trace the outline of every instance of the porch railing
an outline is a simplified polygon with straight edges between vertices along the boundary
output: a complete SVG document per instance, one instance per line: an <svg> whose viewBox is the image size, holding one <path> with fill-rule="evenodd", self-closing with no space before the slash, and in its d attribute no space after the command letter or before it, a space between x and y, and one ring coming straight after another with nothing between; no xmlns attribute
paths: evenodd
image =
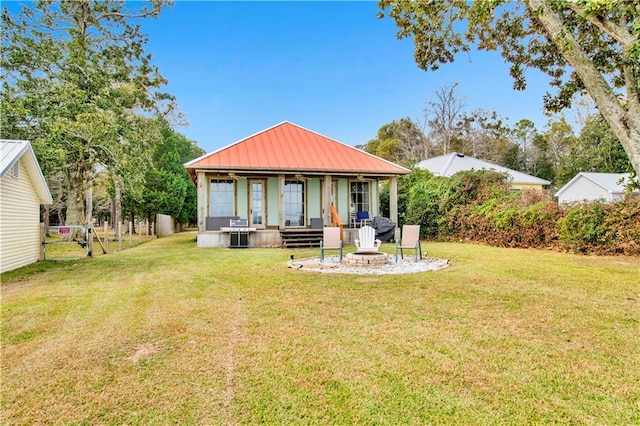
<svg viewBox="0 0 640 426"><path fill-rule="evenodd" d="M336 227L336 226L340 228L340 238L342 242L343 240L343 223L334 205L332 203L330 207L331 217L331 225L332 227Z"/></svg>

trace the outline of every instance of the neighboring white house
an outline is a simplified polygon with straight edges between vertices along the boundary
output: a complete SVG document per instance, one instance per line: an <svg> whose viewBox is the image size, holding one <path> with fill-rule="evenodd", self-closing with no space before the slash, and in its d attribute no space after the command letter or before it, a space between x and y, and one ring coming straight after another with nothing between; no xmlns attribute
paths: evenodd
<svg viewBox="0 0 640 426"><path fill-rule="evenodd" d="M528 188L541 189L544 185L548 185L552 182L511 169L459 153L453 153L427 159L417 163L415 167L427 170L437 176L450 177L461 171L482 170L493 170L500 173L506 173L509 177L512 188L519 190Z"/></svg>
<svg viewBox="0 0 640 426"><path fill-rule="evenodd" d="M52 197L30 143L22 140L0 140L0 272L6 272L30 264L39 260L41 246L40 233L40 204L52 204Z"/></svg>
<svg viewBox="0 0 640 426"><path fill-rule="evenodd" d="M620 182L630 175L627 173L608 173L580 172L569 182L556 192L555 196L557 196L560 203L591 201L600 200L610 202L621 200L624 196L625 188Z"/></svg>

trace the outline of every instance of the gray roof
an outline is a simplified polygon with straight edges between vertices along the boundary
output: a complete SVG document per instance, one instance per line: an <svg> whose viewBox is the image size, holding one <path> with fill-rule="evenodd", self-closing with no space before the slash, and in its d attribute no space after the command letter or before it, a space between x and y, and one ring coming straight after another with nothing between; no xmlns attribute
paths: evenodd
<svg viewBox="0 0 640 426"><path fill-rule="evenodd" d="M438 176L449 177L461 171L478 170L492 170L502 173L507 173L510 178L512 183L519 184L527 184L548 185L552 182L511 169L462 154L456 152L424 160L416 164L417 168L425 169Z"/></svg>
<svg viewBox="0 0 640 426"><path fill-rule="evenodd" d="M574 182L582 177L587 179L606 190L607 191L612 194L622 194L625 192L625 188L623 184L619 183L629 176L629 173L608 173L586 172L580 172L559 190L555 193L556 197L570 187Z"/></svg>
<svg viewBox="0 0 640 426"><path fill-rule="evenodd" d="M12 140L0 139L0 179L4 177L7 172L24 156L24 163L30 175L33 184L42 204L52 204L53 200L47 184L37 160L34 152L29 141L21 140Z"/></svg>
<svg viewBox="0 0 640 426"><path fill-rule="evenodd" d="M0 140L0 178L4 176L7 172L21 157L24 152L28 150L30 142L22 140L4 140Z"/></svg>

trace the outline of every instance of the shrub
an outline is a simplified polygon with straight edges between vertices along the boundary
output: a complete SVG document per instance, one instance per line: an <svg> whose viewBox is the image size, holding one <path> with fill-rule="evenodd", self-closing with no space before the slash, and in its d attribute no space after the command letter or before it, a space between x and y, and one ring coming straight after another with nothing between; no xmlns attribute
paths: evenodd
<svg viewBox="0 0 640 426"><path fill-rule="evenodd" d="M582 253L611 254L640 255L640 199L629 198L614 203L606 204L600 202L584 203L572 205L568 208L565 216L558 221L561 242L570 250Z"/></svg>
<svg viewBox="0 0 640 426"><path fill-rule="evenodd" d="M586 253L640 255L640 199L628 199L610 204L598 202L561 207L552 197L550 191L528 190L513 193L504 176L495 172L473 171L459 173L450 178L432 177L425 179L412 179L406 209L405 222L421 224L422 237L434 239L464 240L484 243L496 246L530 248L551 248Z"/></svg>
<svg viewBox="0 0 640 426"><path fill-rule="evenodd" d="M622 201L614 203L610 206L611 212L605 219L604 226L606 230L605 241L609 242L607 249L608 254L640 255L640 198L632 199L630 197Z"/></svg>
<svg viewBox="0 0 640 426"><path fill-rule="evenodd" d="M431 238L435 238L442 232L441 228L442 224L442 207L440 201L448 185L448 179L440 177L433 177L427 180L416 183L411 189L405 220L406 223L421 224L421 237Z"/></svg>
<svg viewBox="0 0 640 426"><path fill-rule="evenodd" d="M598 245L606 232L603 226L604 220L604 215L601 201L592 203L582 203L571 206L568 210L565 216L558 220L558 226L561 240L569 250L584 253L592 252L594 247Z"/></svg>
<svg viewBox="0 0 640 426"><path fill-rule="evenodd" d="M555 222L560 215L560 211L557 204L547 195L537 190L538 194L530 194L528 190L520 193L514 193L498 198L492 198L481 204L465 208L458 208L456 212L457 216L455 220L458 224L458 236L462 239L507 247L539 248L553 245L557 237Z"/></svg>

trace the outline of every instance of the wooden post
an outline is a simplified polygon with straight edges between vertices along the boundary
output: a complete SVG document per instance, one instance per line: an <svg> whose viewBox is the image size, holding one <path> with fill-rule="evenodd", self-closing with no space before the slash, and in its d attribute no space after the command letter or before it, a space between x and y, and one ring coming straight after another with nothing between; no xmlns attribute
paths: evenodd
<svg viewBox="0 0 640 426"><path fill-rule="evenodd" d="M103 223L103 234L104 246L104 250L108 252L108 222L105 220Z"/></svg>
<svg viewBox="0 0 640 426"><path fill-rule="evenodd" d="M155 238L155 222L152 222L151 225L151 239Z"/></svg>
<svg viewBox="0 0 640 426"><path fill-rule="evenodd" d="M96 234L96 238L101 248L102 248L103 254L107 254L107 250L106 250L104 245L101 240L99 235L96 231L95 236Z"/></svg>
<svg viewBox="0 0 640 426"><path fill-rule="evenodd" d="M128 223L129 241L129 248L133 247L132 246L132 221L129 221Z"/></svg>
<svg viewBox="0 0 640 426"><path fill-rule="evenodd" d="M331 225L332 220L330 207L332 202L331 198L332 184L332 175L325 175L322 185L322 201L323 223L326 227L327 226Z"/></svg>
<svg viewBox="0 0 640 426"><path fill-rule="evenodd" d="M285 187L285 175L279 175L278 178L279 193L278 208L278 224L280 230L284 230L286 226L285 217L285 193L284 195Z"/></svg>
<svg viewBox="0 0 640 426"><path fill-rule="evenodd" d="M119 220L117 224L118 242L118 250L121 251L122 249L122 222L120 221Z"/></svg>
<svg viewBox="0 0 640 426"><path fill-rule="evenodd" d="M394 233L394 240L399 242L400 236L400 227L398 215L398 195L397 176L391 176L389 182L389 192L390 190L389 202L390 220L396 224L396 227Z"/></svg>
<svg viewBox="0 0 640 426"><path fill-rule="evenodd" d="M44 224L42 221L39 225L39 235L41 244L40 245L39 255L38 260L40 261L44 260L45 241L44 232Z"/></svg>
<svg viewBox="0 0 640 426"><path fill-rule="evenodd" d="M197 171L197 184L198 224L198 232L204 232L206 228L207 205L209 204L208 197L208 188L206 176L204 171Z"/></svg>

